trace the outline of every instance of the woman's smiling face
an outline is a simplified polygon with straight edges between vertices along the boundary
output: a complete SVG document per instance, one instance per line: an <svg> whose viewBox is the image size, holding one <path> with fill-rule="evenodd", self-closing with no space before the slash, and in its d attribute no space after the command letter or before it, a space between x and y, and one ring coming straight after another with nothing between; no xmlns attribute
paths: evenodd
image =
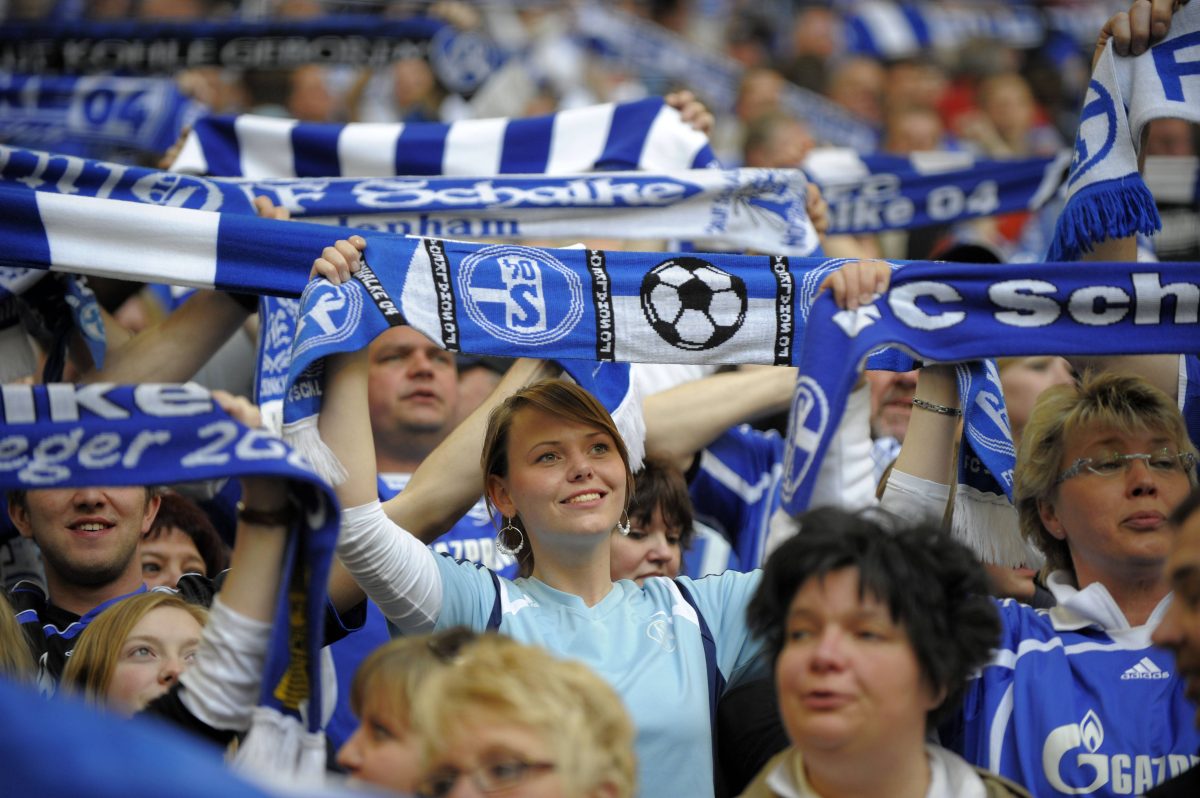
<svg viewBox="0 0 1200 798"><path fill-rule="evenodd" d="M508 472L506 476L491 475L488 479L488 489L494 505L506 517L519 516L533 538L549 534L608 534L614 528L625 506L626 486L626 467L610 434L604 430L527 406L515 414L508 436Z"/></svg>

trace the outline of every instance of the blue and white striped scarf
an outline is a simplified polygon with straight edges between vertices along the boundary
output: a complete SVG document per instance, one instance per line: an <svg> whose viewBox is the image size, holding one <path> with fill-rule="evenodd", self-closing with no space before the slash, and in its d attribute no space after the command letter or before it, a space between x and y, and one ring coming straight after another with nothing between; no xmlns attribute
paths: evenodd
<svg viewBox="0 0 1200 798"><path fill-rule="evenodd" d="M1138 57L1117 57L1110 41L1093 72L1081 114L1074 150L1075 154L1067 184L1068 200L1058 221L1048 260L1074 260L1102 240L1154 233L1162 225L1153 197L1138 172L1137 152L1145 125L1153 119L1171 117L1200 123L1200 41L1200 3L1183 6L1173 17L1169 36Z"/></svg>
<svg viewBox="0 0 1200 798"><path fill-rule="evenodd" d="M595 49L633 67L648 80L689 86L719 114L732 114L744 67L731 57L697 47L695 43L658 25L624 12L610 4L587 2L578 7L576 16L578 35ZM782 103L795 117L804 121L818 138L863 152L870 152L876 148L877 134L871 127L821 95L788 83L783 89Z"/></svg>
<svg viewBox="0 0 1200 798"><path fill-rule="evenodd" d="M293 450L261 430L248 430L219 409L206 389L194 384L118 386L97 384L83 386L55 383L46 385L0 385L0 429L5 437L0 459L0 489L36 489L104 485L156 485L247 476L267 476L285 479L304 512L289 540L285 562L285 588L281 590L266 665L258 713L274 719L274 730L293 728L291 752L272 751L276 761L291 756L302 775L319 777L324 768L324 745L319 743L323 703L320 660L326 605L326 585L338 528L338 503L332 491ZM242 757L252 756L255 748L282 746L285 740L271 738L267 726L257 725L244 743ZM310 738L301 748L300 738Z"/></svg>
<svg viewBox="0 0 1200 798"><path fill-rule="evenodd" d="M171 79L106 76L61 77L0 73L0 142L89 157L104 157L122 150L162 153L175 141L184 125L190 124L207 110L203 105L183 95Z"/></svg>
<svg viewBox="0 0 1200 798"><path fill-rule="evenodd" d="M565 237L635 239L673 238L697 242L699 248L746 248L786 255L810 255L816 240L805 214L803 177L795 170L691 170L680 172L438 177L222 179L197 177L0 146L0 181L50 191L225 212L253 214L252 196L266 196L301 219L376 231L429 237L480 238ZM881 155L863 156L846 149L820 149L806 161L804 171L819 185L830 207L830 234L867 233L948 223L1017 210L1037 210L1061 188L1070 155L1013 160L984 159L960 152L932 152L903 157ZM1195 159L1149 157L1146 180L1154 196L1170 202L1196 202L1200 189Z"/></svg>
<svg viewBox="0 0 1200 798"><path fill-rule="evenodd" d="M20 188L244 215L255 214L251 199L261 195L290 210L294 218L388 233L465 238L608 238L638 240L682 238L721 249L753 249L791 255L810 255L819 241L806 212L806 178L800 170L741 169L737 170L699 169L667 173L608 172L596 174L486 176L465 178L422 177L241 180L197 177L0 145L0 187Z"/></svg>
<svg viewBox="0 0 1200 798"><path fill-rule="evenodd" d="M705 135L682 121L678 111L666 105L659 97L626 103L597 105L524 119L473 119L452 123L322 124L250 115L206 117L198 120L173 166L173 171L255 179L291 177L370 177L430 175L463 176L509 174L562 174L601 170L637 170L657 172L706 167L717 163Z"/></svg>
<svg viewBox="0 0 1200 798"><path fill-rule="evenodd" d="M855 4L852 12L844 16L849 51L885 60L905 58L936 49L951 50L959 48L974 40L991 40L1012 48L1027 49L1041 45L1050 33L1065 32L1081 44L1089 44L1112 14L1129 6L1119 0L1109 0L1061 8L1048 8L1012 3L1001 3L966 5L929 2L889 2L885 0L872 0Z"/></svg>

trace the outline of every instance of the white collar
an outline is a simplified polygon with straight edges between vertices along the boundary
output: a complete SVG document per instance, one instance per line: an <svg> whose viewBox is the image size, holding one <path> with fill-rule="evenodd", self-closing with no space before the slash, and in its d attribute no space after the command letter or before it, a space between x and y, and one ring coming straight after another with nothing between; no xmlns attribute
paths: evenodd
<svg viewBox="0 0 1200 798"><path fill-rule="evenodd" d="M1168 593L1157 605L1146 623L1138 627L1131 627L1124 613L1102 583L1094 582L1081 590L1074 585L1071 575L1066 570L1056 570L1048 577L1046 585L1057 601L1057 606L1048 611L1055 631L1074 631L1094 624L1108 632L1143 631L1147 634L1157 626L1170 602L1172 594Z"/></svg>

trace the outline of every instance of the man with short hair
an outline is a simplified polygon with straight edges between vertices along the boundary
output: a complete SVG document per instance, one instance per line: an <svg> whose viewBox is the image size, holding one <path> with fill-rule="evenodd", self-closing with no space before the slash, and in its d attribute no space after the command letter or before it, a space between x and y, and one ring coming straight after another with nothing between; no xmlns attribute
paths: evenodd
<svg viewBox="0 0 1200 798"><path fill-rule="evenodd" d="M382 333L371 343L368 352L369 363L368 390L381 499L391 498L406 486L412 473L458 424L459 384L455 354L444 349L410 326L396 326ZM481 501L432 546L435 551L478 562L506 576L515 576L515 560L496 551L494 543L495 530Z"/></svg>
<svg viewBox="0 0 1200 798"><path fill-rule="evenodd" d="M91 619L110 604L144 588L138 551L141 537L150 528L161 501L150 487L86 487L20 491L9 493L9 515L21 536L35 541L43 556L47 590L26 581L15 586L9 596L39 665L39 680L44 690L52 691L76 638Z"/></svg>
<svg viewBox="0 0 1200 798"><path fill-rule="evenodd" d="M1200 697L1200 490L1195 490L1175 509L1169 521L1176 532L1164 570L1175 595L1151 638L1154 643L1174 652L1176 672L1186 680L1186 695L1194 701ZM1193 767L1147 793L1147 798L1171 798L1200 795L1200 768ZM1195 719L1200 727L1200 712Z"/></svg>

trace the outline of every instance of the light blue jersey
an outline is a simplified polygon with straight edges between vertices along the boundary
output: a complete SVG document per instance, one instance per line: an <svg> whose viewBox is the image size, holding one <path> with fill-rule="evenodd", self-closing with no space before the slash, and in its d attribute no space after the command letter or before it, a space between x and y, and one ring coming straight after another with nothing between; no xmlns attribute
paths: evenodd
<svg viewBox="0 0 1200 798"><path fill-rule="evenodd" d="M476 629L494 628L515 639L585 663L611 684L622 698L635 724L640 794L652 798L712 796L714 792L711 720L713 701L726 684L736 683L760 666L761 643L751 638L745 622L747 604L758 586L761 572L724 574L698 580L651 578L641 587L626 579L616 583L609 595L590 608L578 596L558 591L535 579L506 580L481 567L444 557L435 557L443 582L443 602L437 629L461 624ZM705 640L701 627L708 629L710 640Z"/></svg>
<svg viewBox="0 0 1200 798"><path fill-rule="evenodd" d="M1200 737L1195 725L1195 706L1184 696L1184 682L1177 673L1173 655L1150 644L1150 634L1166 605L1165 599L1148 624L1130 629L1121 617L1116 623L1098 623L1062 607L1040 611L1011 600L998 603L1003 625L1002 641L992 660L969 685L962 712L942 729L942 743L973 763L1019 782L1040 798L1071 795L1108 796L1137 796L1193 765Z"/></svg>

